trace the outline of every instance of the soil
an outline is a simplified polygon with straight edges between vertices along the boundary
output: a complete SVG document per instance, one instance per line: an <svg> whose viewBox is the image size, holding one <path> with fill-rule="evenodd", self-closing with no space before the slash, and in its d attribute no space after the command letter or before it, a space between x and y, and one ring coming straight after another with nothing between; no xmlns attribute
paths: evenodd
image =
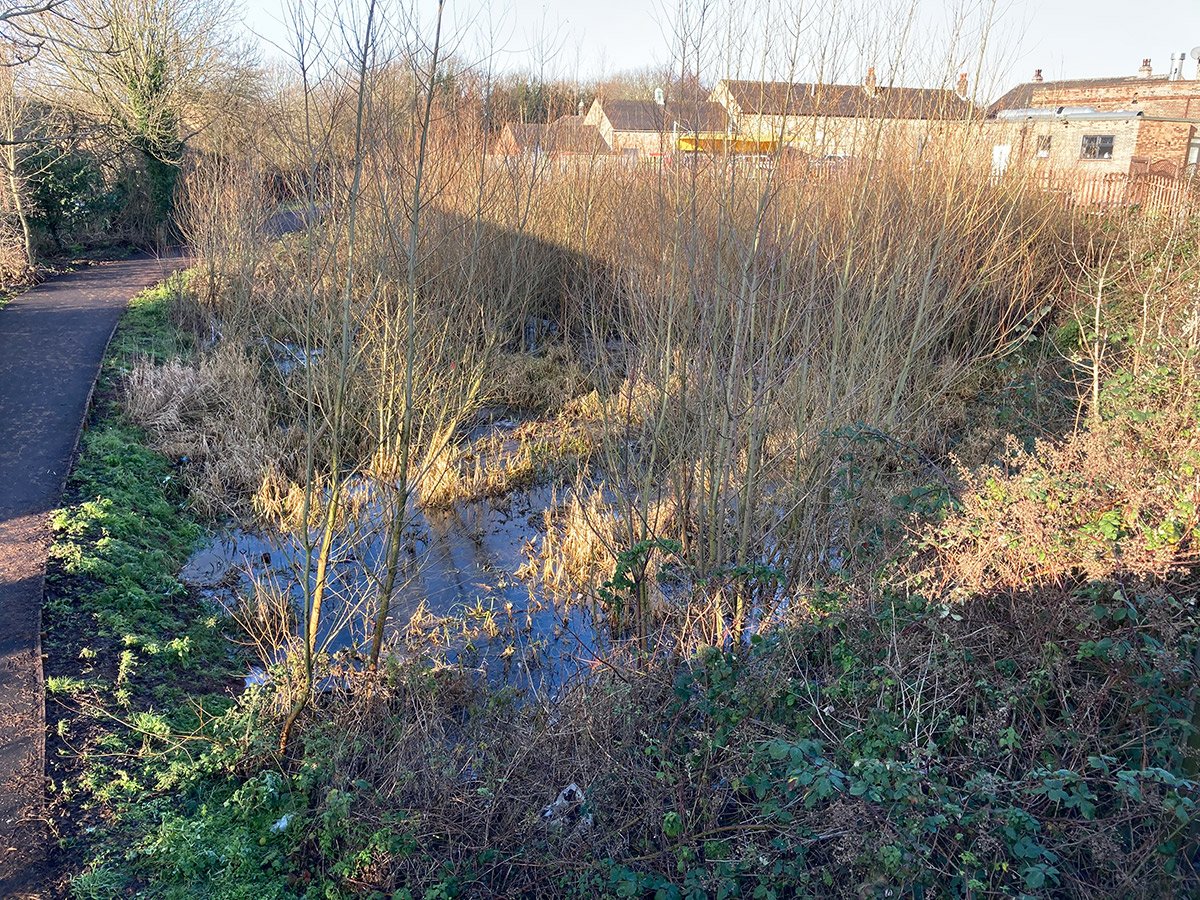
<svg viewBox="0 0 1200 900"><path fill-rule="evenodd" d="M180 262L143 256L116 262L98 264L47 280L0 308L0 898L54 897L47 857L51 842L45 815L45 774L44 688L40 630L45 571L50 538L49 515L58 506L105 349L129 298L160 280Z"/></svg>

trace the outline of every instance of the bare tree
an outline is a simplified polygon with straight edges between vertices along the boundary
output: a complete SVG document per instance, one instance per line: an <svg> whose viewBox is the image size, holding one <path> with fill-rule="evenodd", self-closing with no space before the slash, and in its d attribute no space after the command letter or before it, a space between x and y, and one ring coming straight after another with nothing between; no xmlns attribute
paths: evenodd
<svg viewBox="0 0 1200 900"><path fill-rule="evenodd" d="M14 2L10 1L6 9L0 9L0 44L5 46L8 53L3 65L12 66L27 63L37 56L45 46L55 40L55 34L63 24L75 22L74 7L75 0L33 0L29 2Z"/></svg>
<svg viewBox="0 0 1200 900"><path fill-rule="evenodd" d="M218 119L233 99L245 91L248 73L247 56L230 32L233 5L226 0L75 0L71 16L60 18L57 40L47 45L54 59L53 72L57 85L81 110L105 126L117 140L141 154L148 174L154 210L163 219L169 213L180 164L188 142Z"/></svg>

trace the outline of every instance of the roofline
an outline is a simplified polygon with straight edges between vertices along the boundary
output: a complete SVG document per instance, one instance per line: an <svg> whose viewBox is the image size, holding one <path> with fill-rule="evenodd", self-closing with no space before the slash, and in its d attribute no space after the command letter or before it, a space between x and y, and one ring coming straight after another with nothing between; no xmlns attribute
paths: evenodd
<svg viewBox="0 0 1200 900"><path fill-rule="evenodd" d="M1049 107L1041 108L1028 107L1022 108L998 110L993 117L1002 121L1010 121L1026 119L1053 120L1124 120L1145 118L1144 112L1139 110L1118 110L1104 111L1087 108Z"/></svg>
<svg viewBox="0 0 1200 900"><path fill-rule="evenodd" d="M1019 82L1016 86L1033 85L1042 87L1066 84L1125 83L1172 83L1172 79L1165 75L1145 77L1133 75L1135 76L1107 76L1088 78L1064 78L1051 80Z"/></svg>
<svg viewBox="0 0 1200 900"><path fill-rule="evenodd" d="M796 86L813 86L823 88L863 88L863 83L826 82L822 81L812 82L797 82L778 80L762 80L750 79L722 78L717 80L717 85L724 84L756 84L761 85L776 84ZM939 91L958 96L953 87L932 87L881 83L877 86L881 89L899 89L925 91ZM964 98L963 102L968 102Z"/></svg>

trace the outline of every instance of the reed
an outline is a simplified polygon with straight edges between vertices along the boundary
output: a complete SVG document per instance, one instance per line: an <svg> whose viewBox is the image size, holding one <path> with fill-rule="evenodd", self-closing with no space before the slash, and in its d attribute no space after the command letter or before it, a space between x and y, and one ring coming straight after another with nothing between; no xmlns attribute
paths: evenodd
<svg viewBox="0 0 1200 900"><path fill-rule="evenodd" d="M476 94L449 90L441 17L419 24L410 11L368 4L361 21L336 23L336 41L313 38L318 22L297 18L298 81L286 87L270 151L294 176L290 191L305 227L267 249L266 163L200 165L189 179L188 222L204 257L198 332L260 359L262 425L290 448L260 465L274 496L304 496L301 507L269 519L282 539L303 545L307 562L296 578L305 597L306 654L315 657L330 554L339 546L373 540L384 548L352 603L372 622L369 661L378 664L394 594L407 576L401 547L418 510L494 496L541 482L584 491L549 516L525 575L551 592L599 601L599 589L631 547L677 543L703 609L718 610L719 631L735 638L769 616L776 592L744 574L768 572L795 587L874 566L887 547L879 523L892 495L944 476L949 434L964 430L962 392L986 366L1039 328L1063 285L1065 272L1095 250L1091 224L1027 182L991 178L985 157L965 139L921 148L883 130L866 135L859 162L838 166L750 165L735 157L685 155L642 166L603 156L517 160L494 156ZM478 409L497 402L543 419L514 442L471 443L465 437ZM651 589L640 597L637 630L645 636L680 616L663 593ZM364 490L372 499L367 521L346 510ZM252 190L238 193L234 172L248 171ZM239 477L230 490L256 493Z"/></svg>

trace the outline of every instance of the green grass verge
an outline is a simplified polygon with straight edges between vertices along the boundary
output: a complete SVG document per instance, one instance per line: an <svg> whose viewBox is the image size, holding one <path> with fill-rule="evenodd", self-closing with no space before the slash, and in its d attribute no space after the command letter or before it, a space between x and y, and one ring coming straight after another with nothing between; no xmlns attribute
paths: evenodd
<svg viewBox="0 0 1200 900"><path fill-rule="evenodd" d="M189 735L232 703L224 691L234 670L222 616L186 590L175 576L202 534L202 527L189 513L171 462L146 448L143 434L123 419L115 395L126 362L138 355L164 359L187 349L170 323L172 288L158 287L135 297L106 355L90 420L66 494L70 502L53 516L54 534L44 616L47 681L48 769L53 787L52 805L61 833L65 868L95 867L97 856L107 859L146 815L143 803L190 778L188 759L196 754ZM103 865L78 881L77 896L119 896L134 882L126 875Z"/></svg>

